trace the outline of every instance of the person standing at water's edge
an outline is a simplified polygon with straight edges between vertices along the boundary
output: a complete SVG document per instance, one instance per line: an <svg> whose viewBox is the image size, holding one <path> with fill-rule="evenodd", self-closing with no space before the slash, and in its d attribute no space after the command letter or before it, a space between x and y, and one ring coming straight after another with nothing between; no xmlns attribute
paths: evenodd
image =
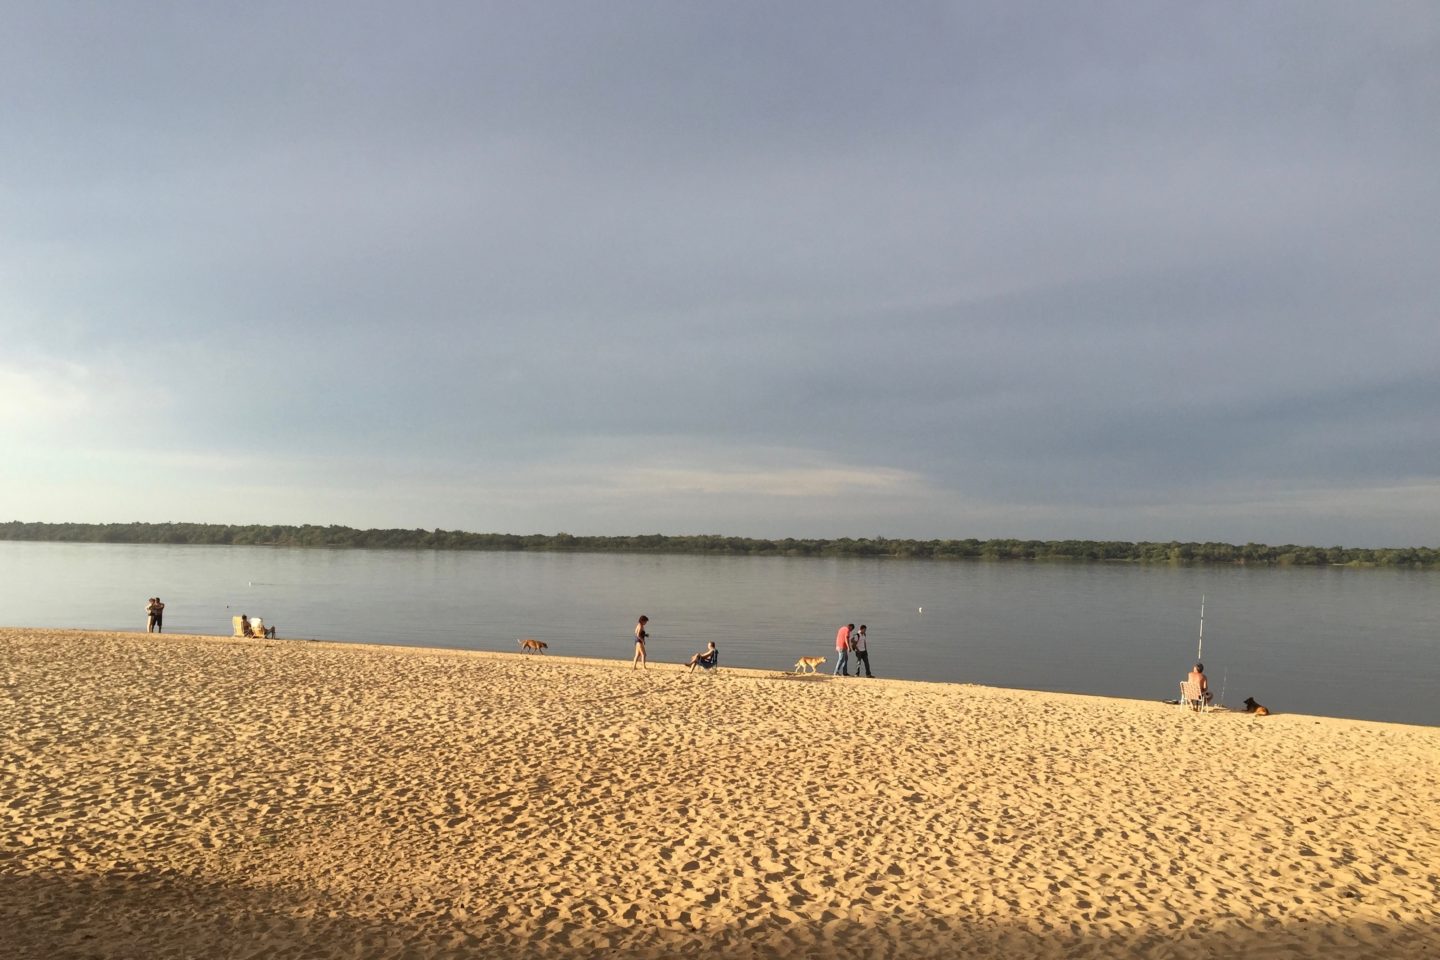
<svg viewBox="0 0 1440 960"><path fill-rule="evenodd" d="M834 672L835 676L848 676L848 661L851 642L851 635L856 626L852 623L840 628L837 632L835 649L837 654L837 660Z"/></svg>
<svg viewBox="0 0 1440 960"><path fill-rule="evenodd" d="M148 598L146 609L147 621L146 633L155 632L163 632L163 617L164 603L157 597Z"/></svg>
<svg viewBox="0 0 1440 960"><path fill-rule="evenodd" d="M641 615L638 619L635 629L635 652L632 664L632 670L638 664L648 669L648 663L646 659L646 648L645 643L649 635L645 628L648 623L648 616Z"/></svg>
<svg viewBox="0 0 1440 960"><path fill-rule="evenodd" d="M862 624L858 627L858 632L854 637L853 643L856 656L856 676L860 676L860 669L863 664L866 677L874 678L870 666L868 655L867 626Z"/></svg>

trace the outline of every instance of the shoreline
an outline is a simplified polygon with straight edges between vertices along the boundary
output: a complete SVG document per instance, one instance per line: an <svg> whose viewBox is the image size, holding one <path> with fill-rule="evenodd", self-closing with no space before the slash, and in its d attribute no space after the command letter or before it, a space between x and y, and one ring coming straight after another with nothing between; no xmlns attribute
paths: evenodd
<svg viewBox="0 0 1440 960"><path fill-rule="evenodd" d="M149 634L137 628L113 630L82 628L0 626L0 638L8 631L42 632L63 635L106 635L202 641L252 643L268 646L291 644L347 650L443 655L454 654L484 658L544 659L561 663L612 668L629 667L629 658L586 657L552 653L537 654L512 651L380 642L288 637L267 640L212 634L178 633ZM864 678L865 684L912 685L923 687L957 688L1062 698L1089 699L1127 704L1151 704L1178 709L1177 701L1161 698L1151 699L1024 687L1005 687L959 681L878 677ZM1440 732L1440 725L1412 723L1275 710L1269 718L1290 717L1390 727L1410 728ZM790 671L722 665L720 669L727 674L754 678L803 679ZM672 671L685 672L685 662L651 660L651 667L662 672ZM1217 703L1216 716L1249 716L1243 710ZM857 676L838 678L822 671L806 682L862 679Z"/></svg>
<svg viewBox="0 0 1440 960"><path fill-rule="evenodd" d="M16 956L722 956L915 956L1008 952L1032 956L1212 956L1263 950L1267 956L1430 956L1440 950L1440 728L1300 715L1192 714L1161 702L910 680L809 679L744 667L687 675L682 663L631 671L629 661L377 644L1 627L0 924L17 932Z"/></svg>

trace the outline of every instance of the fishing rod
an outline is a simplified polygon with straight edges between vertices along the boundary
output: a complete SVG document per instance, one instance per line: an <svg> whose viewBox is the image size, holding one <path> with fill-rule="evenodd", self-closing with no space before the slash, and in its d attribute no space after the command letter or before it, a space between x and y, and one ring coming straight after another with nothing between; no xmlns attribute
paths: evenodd
<svg viewBox="0 0 1440 960"><path fill-rule="evenodd" d="M1202 601L1200 613L1199 642L1197 649L1197 662L1203 662L1202 654L1203 650L1204 617L1205 601L1205 595L1202 593Z"/></svg>

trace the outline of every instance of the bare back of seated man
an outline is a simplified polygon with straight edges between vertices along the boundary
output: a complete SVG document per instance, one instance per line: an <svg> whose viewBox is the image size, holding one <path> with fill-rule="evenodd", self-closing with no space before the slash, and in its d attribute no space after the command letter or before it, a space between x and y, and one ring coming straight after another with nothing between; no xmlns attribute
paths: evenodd
<svg viewBox="0 0 1440 960"><path fill-rule="evenodd" d="M1203 664L1197 662L1187 677L1187 681L1198 685L1201 699L1207 704L1211 702L1212 696L1208 688L1208 679L1204 673L1204 668Z"/></svg>

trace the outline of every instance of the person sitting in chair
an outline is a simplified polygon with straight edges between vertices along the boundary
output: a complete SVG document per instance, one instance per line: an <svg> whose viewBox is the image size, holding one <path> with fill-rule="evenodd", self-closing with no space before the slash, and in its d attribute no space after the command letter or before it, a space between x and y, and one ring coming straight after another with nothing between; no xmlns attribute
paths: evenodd
<svg viewBox="0 0 1440 960"><path fill-rule="evenodd" d="M1202 703L1209 704L1212 700L1212 695L1208 688L1208 680L1204 673L1203 663L1197 662L1187 677L1187 681L1196 684Z"/></svg>
<svg viewBox="0 0 1440 960"><path fill-rule="evenodd" d="M710 641L705 652L695 654L689 659L688 670L692 672L697 665L704 669L713 669L718 663L718 650L714 641Z"/></svg>

